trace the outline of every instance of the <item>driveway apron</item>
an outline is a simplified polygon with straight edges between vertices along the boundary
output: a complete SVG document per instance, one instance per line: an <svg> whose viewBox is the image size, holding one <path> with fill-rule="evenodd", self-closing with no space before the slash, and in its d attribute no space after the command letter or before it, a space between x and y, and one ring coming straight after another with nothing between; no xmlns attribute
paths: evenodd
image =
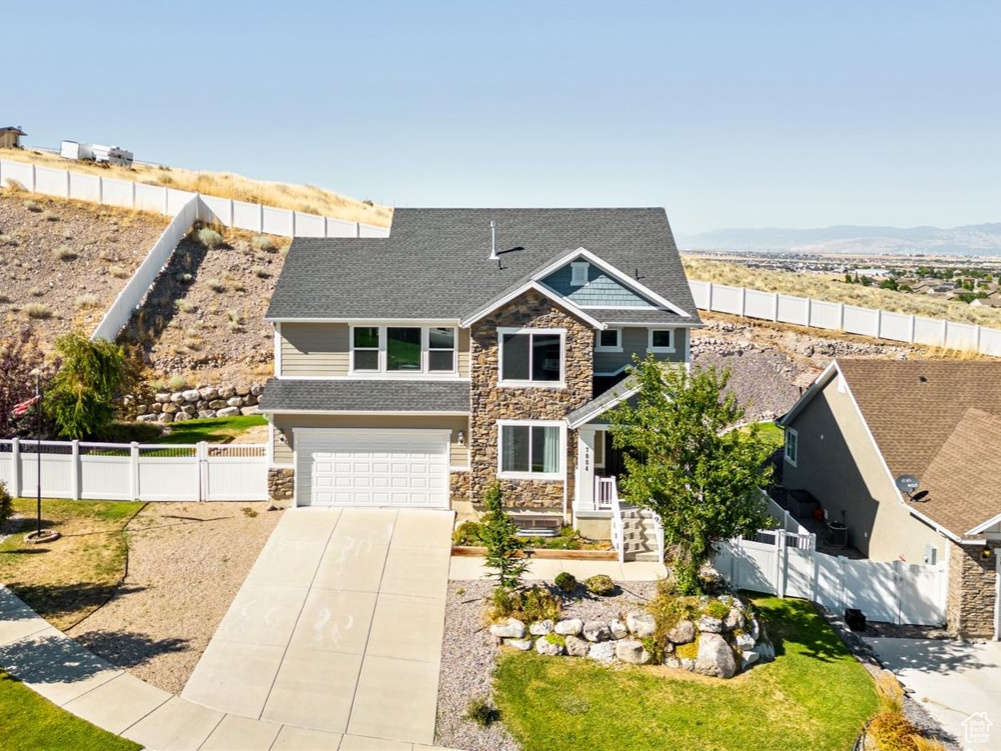
<svg viewBox="0 0 1001 751"><path fill-rule="evenodd" d="M313 730L408 743L429 744L433 742L453 512L408 509L306 508L285 512L184 689L182 698L229 714Z"/></svg>
<svg viewBox="0 0 1001 751"><path fill-rule="evenodd" d="M891 638L866 638L885 666L895 674L905 686L913 690L913 696L957 741L962 748L1001 748L1001 642L976 642ZM973 715L984 714L993 727L985 730L990 737L987 742L967 737L970 723L979 720Z"/></svg>

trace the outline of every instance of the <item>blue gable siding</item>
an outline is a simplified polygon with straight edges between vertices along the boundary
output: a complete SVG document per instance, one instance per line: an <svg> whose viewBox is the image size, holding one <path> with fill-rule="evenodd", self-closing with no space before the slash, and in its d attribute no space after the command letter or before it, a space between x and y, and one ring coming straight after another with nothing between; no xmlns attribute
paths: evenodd
<svg viewBox="0 0 1001 751"><path fill-rule="evenodd" d="M607 308L640 307L651 307L653 303L625 287L616 280L607 275L600 269L589 263L587 284L577 287L571 286L572 269L569 263L542 280L543 284L578 305L595 306Z"/></svg>

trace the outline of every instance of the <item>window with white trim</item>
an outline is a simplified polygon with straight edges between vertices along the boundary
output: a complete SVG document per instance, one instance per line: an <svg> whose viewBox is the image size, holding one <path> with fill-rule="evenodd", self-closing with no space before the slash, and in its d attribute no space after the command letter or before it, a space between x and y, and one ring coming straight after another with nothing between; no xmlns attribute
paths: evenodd
<svg viewBox="0 0 1001 751"><path fill-rule="evenodd" d="M509 386L545 386L558 387L563 385L564 373L565 332L560 329L510 329L498 328L500 341L499 354L499 384Z"/></svg>
<svg viewBox="0 0 1001 751"><path fill-rule="evenodd" d="M570 285L577 287L586 285L588 281L589 262L571 262L571 278Z"/></svg>
<svg viewBox="0 0 1001 751"><path fill-rule="evenodd" d="M649 329L648 350L651 352L675 352L674 339L674 329Z"/></svg>
<svg viewBox="0 0 1001 751"><path fill-rule="evenodd" d="M564 447L564 434L562 426L558 423L525 421L521 422L512 421L498 423L499 477L538 479L562 479Z"/></svg>
<svg viewBox="0 0 1001 751"><path fill-rule="evenodd" d="M784 432L784 454L785 460L793 466L797 466L798 448L798 435L797 431L787 427Z"/></svg>
<svg viewBox="0 0 1001 751"><path fill-rule="evenodd" d="M428 371L433 372L454 372L456 368L456 329L449 327L430 327L428 331Z"/></svg>
<svg viewBox="0 0 1001 751"><path fill-rule="evenodd" d="M370 373L407 374L444 374L455 373L457 369L457 330L453 327L394 326L361 325L351 328L351 372L362 374Z"/></svg>
<svg viewBox="0 0 1001 751"><path fill-rule="evenodd" d="M621 329L612 328L596 331L596 351L603 351L622 352L622 340L621 342L622 333Z"/></svg>
<svg viewBox="0 0 1001 751"><path fill-rule="evenodd" d="M380 371L380 328L376 326L353 327L352 336L352 369L356 371L375 372Z"/></svg>

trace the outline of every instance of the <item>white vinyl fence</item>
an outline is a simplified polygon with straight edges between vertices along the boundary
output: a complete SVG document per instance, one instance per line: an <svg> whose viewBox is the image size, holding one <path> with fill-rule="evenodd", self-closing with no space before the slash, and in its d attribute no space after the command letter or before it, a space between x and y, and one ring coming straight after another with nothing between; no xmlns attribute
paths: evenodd
<svg viewBox="0 0 1001 751"><path fill-rule="evenodd" d="M697 307L702 310L825 329L902 342L929 345L961 350L968 349L992 356L1001 356L1001 329L928 318L749 289L704 281L690 280L689 284Z"/></svg>
<svg viewBox="0 0 1001 751"><path fill-rule="evenodd" d="M198 197L198 219L244 230L290 237L387 237L390 231L386 228L334 219L306 213L189 192L166 187L145 184L23 162L0 159L0 187L14 182L29 191L66 198L147 211L175 217Z"/></svg>
<svg viewBox="0 0 1001 751"><path fill-rule="evenodd" d="M133 275L122 289L111 307L107 310L100 323L91 336L91 340L102 338L113 342L126 325L141 302L146 292L154 283L161 270L165 267L180 241L198 218L199 210L199 199L195 196L177 212Z"/></svg>
<svg viewBox="0 0 1001 751"><path fill-rule="evenodd" d="M947 574L944 565L909 564L902 561L885 562L858 560L824 554L801 544L802 536L780 530L759 534L757 541L739 539L723 544L714 561L715 568L737 588L808 599L821 604L837 614L848 608L858 608L868 619L896 624L941 625L946 622Z"/></svg>
<svg viewBox="0 0 1001 751"><path fill-rule="evenodd" d="M35 440L0 440L0 478L14 497L32 497L37 494L39 466L41 474L41 495L45 497L79 500L198 501L258 501L268 499L266 446L254 444L221 445L202 443L188 445L99 443L42 441L40 446Z"/></svg>

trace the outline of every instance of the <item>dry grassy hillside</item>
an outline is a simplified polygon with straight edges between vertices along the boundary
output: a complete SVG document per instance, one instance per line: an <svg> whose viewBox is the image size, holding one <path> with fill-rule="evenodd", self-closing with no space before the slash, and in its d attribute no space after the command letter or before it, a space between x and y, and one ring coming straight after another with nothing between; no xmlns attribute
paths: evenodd
<svg viewBox="0 0 1001 751"><path fill-rule="evenodd" d="M0 328L0 338L16 332L26 324L33 326L42 347L47 347L55 337L76 327L88 334L93 330L167 225L169 219L160 215L51 198L7 189L0 191Z"/></svg>
<svg viewBox="0 0 1001 751"><path fill-rule="evenodd" d="M919 293L907 293L844 283L841 278L831 275L796 273L749 268L738 264L708 260L683 255L683 262L690 279L708 281L737 286L871 308L877 308L887 311L1001 328L1001 310L971 306L962 302L930 297Z"/></svg>
<svg viewBox="0 0 1001 751"><path fill-rule="evenodd" d="M235 174L191 170L173 167L136 165L132 168L66 160L55 154L30 150L4 149L0 154L5 159L29 162L42 166L73 170L168 187L283 208L377 226L389 226L392 216L391 208L354 199L314 186L256 180Z"/></svg>

